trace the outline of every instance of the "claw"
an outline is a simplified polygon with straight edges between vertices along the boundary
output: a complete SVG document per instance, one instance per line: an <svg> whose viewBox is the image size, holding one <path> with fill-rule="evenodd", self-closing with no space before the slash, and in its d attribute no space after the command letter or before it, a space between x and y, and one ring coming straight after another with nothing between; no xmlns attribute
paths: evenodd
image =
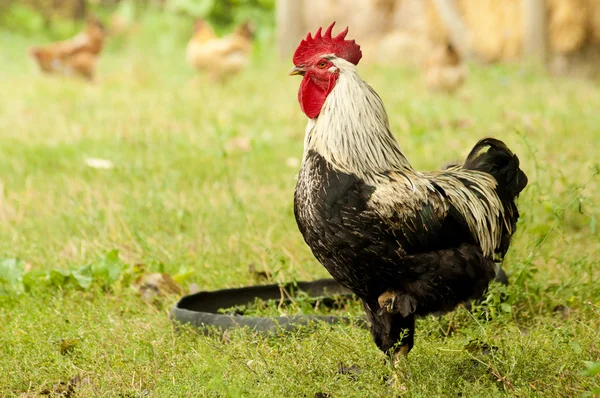
<svg viewBox="0 0 600 398"><path fill-rule="evenodd" d="M378 297L378 301L380 308L376 314L381 315L386 312L393 314L400 314L405 317L408 316L416 310L417 306L417 302L410 294L403 294L393 290L387 290Z"/></svg>
<svg viewBox="0 0 600 398"><path fill-rule="evenodd" d="M378 297L378 301L380 308L376 314L381 315L386 312L390 313L394 313L394 305L398 296L396 292L392 290L388 290L383 293Z"/></svg>

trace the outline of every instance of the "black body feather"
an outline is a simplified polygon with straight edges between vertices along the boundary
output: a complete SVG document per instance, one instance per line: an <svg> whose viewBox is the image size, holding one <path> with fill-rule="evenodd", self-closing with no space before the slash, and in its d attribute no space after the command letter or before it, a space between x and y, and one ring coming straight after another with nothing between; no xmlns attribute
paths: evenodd
<svg viewBox="0 0 600 398"><path fill-rule="evenodd" d="M407 354L414 342L414 317L441 311L450 311L462 302L481 296L495 275L494 256L485 254L478 236L473 231L449 189L436 177L418 177L427 180L428 191L419 199L410 195L398 199L397 208L390 212L379 211L373 199L378 187L414 179L416 174L410 170L394 170L377 177L378 184L368 183L354 174L341 172L317 152L310 150L305 156L295 193L294 212L300 231L315 256L338 282L350 289L362 299L369 320L374 341L383 352L396 352L401 345ZM454 166L450 169L473 170L491 175L496 180L495 193L503 208L498 210L497 218L504 214L501 237L495 251L495 257L504 257L519 215L514 200L527 183L527 178L519 168L519 160L501 141L486 138L476 145L462 166ZM451 179L461 189L479 193L469 178L461 180L460 173L442 171L440 176ZM378 297L392 289L397 297L395 313L382 312ZM409 204L415 211L404 211Z"/></svg>

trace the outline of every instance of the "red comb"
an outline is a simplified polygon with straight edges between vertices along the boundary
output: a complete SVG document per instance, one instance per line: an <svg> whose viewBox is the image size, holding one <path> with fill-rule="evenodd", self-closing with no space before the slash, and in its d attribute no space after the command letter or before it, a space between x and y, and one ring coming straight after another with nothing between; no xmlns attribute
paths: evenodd
<svg viewBox="0 0 600 398"><path fill-rule="evenodd" d="M311 58L325 54L333 54L350 62L357 65L362 56L360 46L353 40L344 40L348 32L348 27L335 37L332 37L332 29L335 24L335 21L326 29L325 34L321 35L322 28L320 27L313 38L309 32L306 38L302 40L295 52L293 58L294 65L301 65L307 63Z"/></svg>

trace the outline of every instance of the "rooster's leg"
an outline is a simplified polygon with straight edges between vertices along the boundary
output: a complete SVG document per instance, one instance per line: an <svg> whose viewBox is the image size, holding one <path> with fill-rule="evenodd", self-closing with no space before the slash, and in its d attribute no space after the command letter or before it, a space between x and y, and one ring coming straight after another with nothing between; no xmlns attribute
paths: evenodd
<svg viewBox="0 0 600 398"><path fill-rule="evenodd" d="M370 330L374 341L380 350L387 354L393 359L397 359L402 356L407 356L414 344L414 332L415 320L414 315L404 316L398 313L393 313L379 310L378 302L364 303L364 307L370 326Z"/></svg>
<svg viewBox="0 0 600 398"><path fill-rule="evenodd" d="M414 344L415 318L412 314L406 318L398 314L393 315L392 323L393 335L396 336L396 343L389 352L391 357L396 361L403 357L407 357Z"/></svg>

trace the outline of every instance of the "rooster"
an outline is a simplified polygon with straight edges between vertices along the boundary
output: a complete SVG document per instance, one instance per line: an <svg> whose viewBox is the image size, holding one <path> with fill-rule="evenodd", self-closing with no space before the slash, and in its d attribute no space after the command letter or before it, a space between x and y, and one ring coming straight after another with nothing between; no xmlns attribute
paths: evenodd
<svg viewBox="0 0 600 398"><path fill-rule="evenodd" d="M68 76L78 76L89 80L93 79L96 62L99 55L103 47L106 34L103 24L97 18L91 17L88 20L86 29L71 39L55 43L41 47L34 47L30 49L30 54L33 56L42 72L52 74L60 74Z"/></svg>
<svg viewBox="0 0 600 398"><path fill-rule="evenodd" d="M212 80L217 81L240 71L247 65L252 48L252 43L254 34L252 25L249 23L244 23L236 27L232 33L219 39L209 23L203 20L198 20L194 27L194 34L187 45L186 52L186 60L189 65L199 70L208 72Z"/></svg>
<svg viewBox="0 0 600 398"><path fill-rule="evenodd" d="M359 77L356 66L363 55L354 40L345 40L349 28L332 37L333 23L322 35L320 27L313 38L309 33L296 50L293 57L294 66L289 74L303 76L298 95L301 109L309 119L305 137L305 148L294 197L294 213L300 231L317 259L339 283L351 290L362 300L374 341L379 348L392 357L408 353L414 345L415 316L452 310L461 303L482 296L495 274L496 264L506 253L519 216L515 201L527 183L527 177L519 167L519 160L502 141L490 138L478 141L462 165L454 165L442 171L418 172L410 164L391 131L383 102L376 92Z"/></svg>

